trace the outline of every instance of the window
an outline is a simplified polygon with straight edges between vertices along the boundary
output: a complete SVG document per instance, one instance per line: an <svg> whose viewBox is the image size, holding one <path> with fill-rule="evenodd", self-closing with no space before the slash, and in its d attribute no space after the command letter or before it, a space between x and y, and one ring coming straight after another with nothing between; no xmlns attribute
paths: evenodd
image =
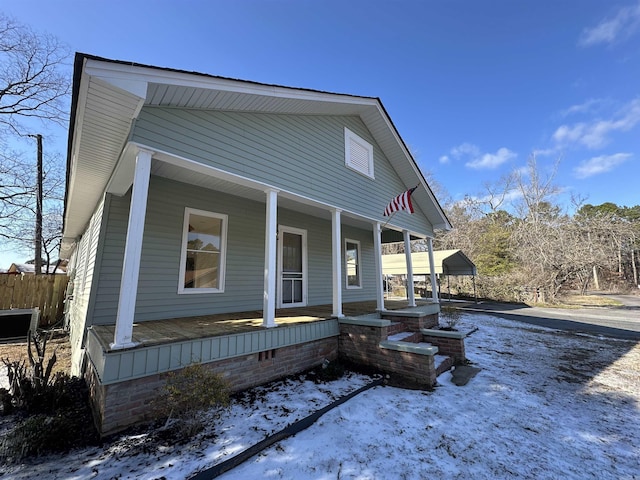
<svg viewBox="0 0 640 480"><path fill-rule="evenodd" d="M360 242L347 239L345 241L345 255L346 277L346 289L361 288L360 256Z"/></svg>
<svg viewBox="0 0 640 480"><path fill-rule="evenodd" d="M227 216L220 214L186 208L185 212L178 293L215 293L224 291L224 277L226 250L226 238Z"/></svg>
<svg viewBox="0 0 640 480"><path fill-rule="evenodd" d="M345 160L346 166L373 179L374 178L373 161L373 146L365 140L353 132L346 128L345 129Z"/></svg>

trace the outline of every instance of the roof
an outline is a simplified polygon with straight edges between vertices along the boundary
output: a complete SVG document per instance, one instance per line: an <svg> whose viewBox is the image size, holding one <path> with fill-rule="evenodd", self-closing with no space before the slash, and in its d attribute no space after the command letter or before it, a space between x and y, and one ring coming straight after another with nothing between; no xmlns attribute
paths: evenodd
<svg viewBox="0 0 640 480"><path fill-rule="evenodd" d="M449 250L434 251L435 274L458 275L476 275L476 266L461 250L457 249ZM383 274L390 275L404 275L407 273L406 264L406 257L403 252L402 254L396 254L382 255ZM428 275L431 273L428 252L412 252L412 265L414 275Z"/></svg>
<svg viewBox="0 0 640 480"><path fill-rule="evenodd" d="M35 264L28 264L12 263L8 270L5 272L10 273L33 274L35 273ZM66 270L59 268L56 269L55 263L54 265L49 265L48 270L44 264L42 267L42 273L48 272L49 273L62 274L66 274Z"/></svg>
<svg viewBox="0 0 640 480"><path fill-rule="evenodd" d="M118 180L117 164L127 153L126 146L133 123L144 106L166 106L180 108L305 115L342 115L359 116L394 167L400 178L408 186L414 186L417 178L425 187L414 194L412 199L436 228L450 229L450 223L379 99L375 98L268 84L103 58L77 52L75 59L67 160L67 184L65 199L63 252L83 233L96 205L108 187Z"/></svg>

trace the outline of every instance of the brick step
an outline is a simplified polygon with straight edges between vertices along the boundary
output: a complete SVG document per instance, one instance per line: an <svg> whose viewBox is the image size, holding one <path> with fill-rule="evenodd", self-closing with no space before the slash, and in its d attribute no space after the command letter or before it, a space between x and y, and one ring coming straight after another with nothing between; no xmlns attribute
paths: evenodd
<svg viewBox="0 0 640 480"><path fill-rule="evenodd" d="M387 327L387 331L389 336L397 334L406 331L405 325L401 322L393 322Z"/></svg>
<svg viewBox="0 0 640 480"><path fill-rule="evenodd" d="M436 358L436 376L440 376L443 373L452 369L454 362L453 357L449 356L438 355Z"/></svg>

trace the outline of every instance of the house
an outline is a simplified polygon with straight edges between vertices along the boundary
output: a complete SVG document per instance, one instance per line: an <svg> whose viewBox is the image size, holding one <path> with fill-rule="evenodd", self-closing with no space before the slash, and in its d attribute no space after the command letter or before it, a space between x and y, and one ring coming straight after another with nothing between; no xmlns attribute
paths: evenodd
<svg viewBox="0 0 640 480"><path fill-rule="evenodd" d="M449 229L449 222L379 99L271 85L77 54L75 60L69 140L62 257L68 259L73 288L68 291L66 320L72 344L73 373L85 375L90 385L97 421L103 433L115 431L146 416L146 402L167 373L197 360L224 374L235 389L245 388L318 365L325 359L337 358L344 310L356 302L372 302L373 309L385 311L380 255L382 242L432 238L436 229ZM399 212L390 218L382 215L391 198L417 185L411 197L415 213ZM438 312L437 302L428 311Z"/></svg>
<svg viewBox="0 0 640 480"><path fill-rule="evenodd" d="M35 274L35 265L33 264L12 263L6 273L12 274L33 275ZM44 265L42 267L42 274L58 274L63 275L67 273L65 267L61 265L52 264L48 266Z"/></svg>

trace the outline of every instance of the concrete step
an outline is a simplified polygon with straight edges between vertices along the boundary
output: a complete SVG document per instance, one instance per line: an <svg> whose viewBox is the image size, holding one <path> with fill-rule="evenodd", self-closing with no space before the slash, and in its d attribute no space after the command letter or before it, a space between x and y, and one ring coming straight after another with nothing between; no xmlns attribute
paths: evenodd
<svg viewBox="0 0 640 480"><path fill-rule="evenodd" d="M405 331L401 331L392 335L388 335L387 340L390 341L401 341L414 343L418 343L422 342L423 338L422 333L418 332Z"/></svg>
<svg viewBox="0 0 640 480"><path fill-rule="evenodd" d="M402 341L392 341L388 340L386 341L382 341L379 345L381 348L422 355L436 355L438 352L438 347L431 344L422 342L418 343Z"/></svg>

